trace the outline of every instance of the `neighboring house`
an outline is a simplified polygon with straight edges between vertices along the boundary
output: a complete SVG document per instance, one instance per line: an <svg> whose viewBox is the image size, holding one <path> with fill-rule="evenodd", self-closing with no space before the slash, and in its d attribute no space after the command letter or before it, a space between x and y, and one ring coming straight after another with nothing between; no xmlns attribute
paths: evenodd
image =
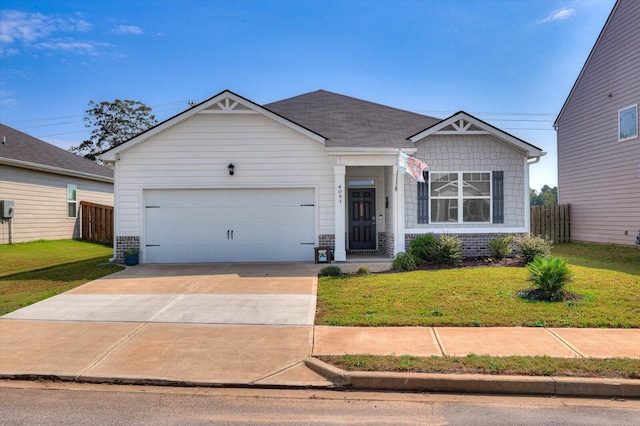
<svg viewBox="0 0 640 426"><path fill-rule="evenodd" d="M0 244L10 243L10 225L12 229L12 242L16 243L42 239L71 239L80 237L79 202L84 201L113 206L113 170L95 163L4 125L0 124L0 201L13 201L14 213L11 223L6 219L0 219Z"/></svg>
<svg viewBox="0 0 640 426"><path fill-rule="evenodd" d="M336 261L345 261L348 253L380 253L391 256L403 251L411 239L422 233L448 233L462 236L466 255L485 253L488 239L501 233L527 234L529 230L529 165L545 154L540 149L461 111L443 120L320 90L262 106L226 90L101 155L102 161L115 165L115 250L119 260L127 247L141 247L142 263L242 261L313 261L315 247L332 247ZM420 184L398 170L399 150L429 163L428 183Z"/></svg>
<svg viewBox="0 0 640 426"><path fill-rule="evenodd" d="M638 133L638 112L640 100L640 0L618 0L615 5L554 124L557 131L558 155L558 187L559 203L571 203L571 240L626 245L634 245L640 233L640 139Z"/></svg>

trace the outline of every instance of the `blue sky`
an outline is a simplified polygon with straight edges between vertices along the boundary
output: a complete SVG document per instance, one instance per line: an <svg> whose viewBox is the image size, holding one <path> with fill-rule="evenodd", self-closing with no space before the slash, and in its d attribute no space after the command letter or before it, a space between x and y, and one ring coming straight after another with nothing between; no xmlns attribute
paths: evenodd
<svg viewBox="0 0 640 426"><path fill-rule="evenodd" d="M82 118L90 100L134 99L147 103L161 121L187 108L189 100L201 101L227 88L260 104L322 89L442 118L462 109L549 152L532 170L531 187L557 186L555 134L551 124L559 111L612 8L614 0L569 0L291 1L116 1L22 1L4 0L1 5L0 48L0 122L66 149L89 137Z"/></svg>

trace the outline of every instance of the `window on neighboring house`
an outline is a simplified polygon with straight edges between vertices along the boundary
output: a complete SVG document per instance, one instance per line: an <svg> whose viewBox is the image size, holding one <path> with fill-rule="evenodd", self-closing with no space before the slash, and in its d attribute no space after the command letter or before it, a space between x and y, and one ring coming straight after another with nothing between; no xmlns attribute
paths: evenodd
<svg viewBox="0 0 640 426"><path fill-rule="evenodd" d="M67 210L68 218L76 218L77 214L77 185L69 184L67 186Z"/></svg>
<svg viewBox="0 0 640 426"><path fill-rule="evenodd" d="M491 213L492 191L492 173L488 172L432 172L425 175L427 183L418 183L418 223L490 223L492 219ZM501 217L493 217L495 223L501 223ZM500 180L495 182L503 183L500 174Z"/></svg>
<svg viewBox="0 0 640 426"><path fill-rule="evenodd" d="M638 104L619 110L619 141L621 141L638 137Z"/></svg>

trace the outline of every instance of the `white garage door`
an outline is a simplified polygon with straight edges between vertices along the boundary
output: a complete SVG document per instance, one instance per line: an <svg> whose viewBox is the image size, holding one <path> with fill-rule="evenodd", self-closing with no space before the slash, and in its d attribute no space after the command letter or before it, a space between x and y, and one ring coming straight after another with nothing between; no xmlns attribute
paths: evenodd
<svg viewBox="0 0 640 426"><path fill-rule="evenodd" d="M145 236L143 258L144 263L246 262L289 261L310 261L314 260L315 224L315 198L313 189L223 189L215 190L182 189L178 190L145 190Z"/></svg>

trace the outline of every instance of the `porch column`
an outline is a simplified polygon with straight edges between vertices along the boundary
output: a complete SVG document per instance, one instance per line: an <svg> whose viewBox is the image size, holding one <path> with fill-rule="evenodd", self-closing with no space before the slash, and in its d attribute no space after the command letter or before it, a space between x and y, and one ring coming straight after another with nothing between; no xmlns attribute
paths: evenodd
<svg viewBox="0 0 640 426"><path fill-rule="evenodd" d="M405 212L404 205L405 207L404 186L404 172L398 170L398 165L393 166L394 179L397 185L394 185L393 198L393 222L394 244L394 256L401 252L405 252Z"/></svg>
<svg viewBox="0 0 640 426"><path fill-rule="evenodd" d="M334 213L335 217L334 226L335 237L334 260L340 262L346 261L345 233L346 209L346 187L345 183L346 167L345 165L334 165L335 192Z"/></svg>

